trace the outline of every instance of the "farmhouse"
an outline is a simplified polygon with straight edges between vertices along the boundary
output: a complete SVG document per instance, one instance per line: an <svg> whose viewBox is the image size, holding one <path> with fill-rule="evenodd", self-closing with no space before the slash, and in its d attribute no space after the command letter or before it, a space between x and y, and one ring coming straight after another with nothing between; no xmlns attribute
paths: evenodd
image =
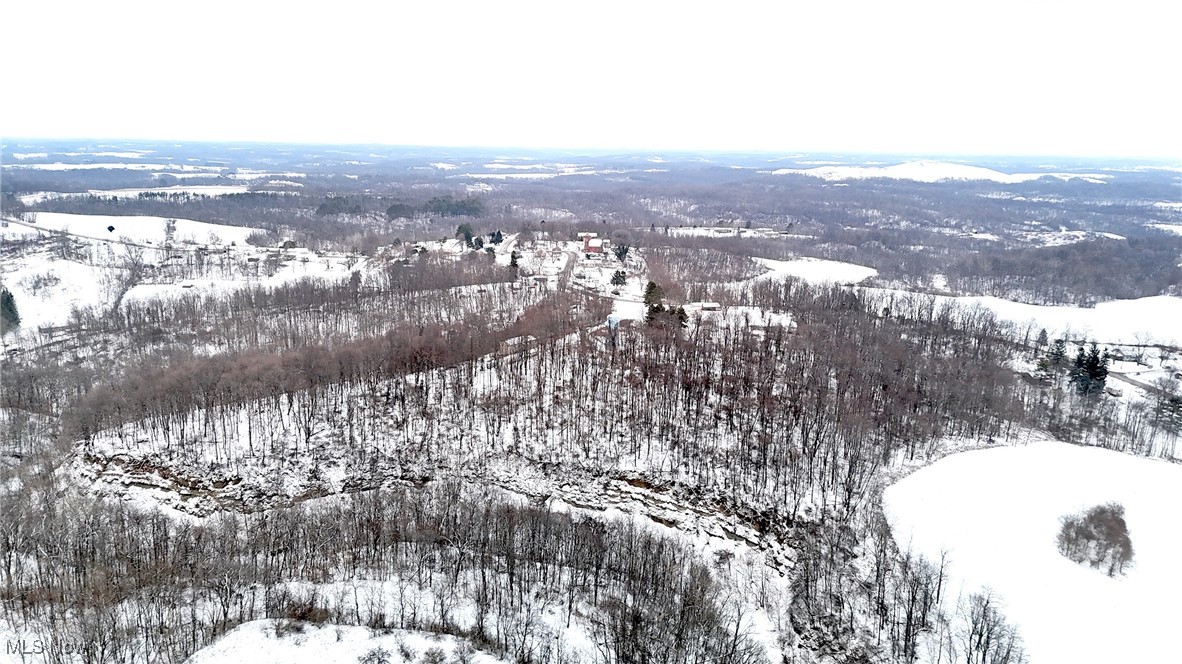
<svg viewBox="0 0 1182 664"><path fill-rule="evenodd" d="M577 234L583 241L583 252L586 254L604 254L610 247L610 240L606 238L600 238L596 232L582 232Z"/></svg>

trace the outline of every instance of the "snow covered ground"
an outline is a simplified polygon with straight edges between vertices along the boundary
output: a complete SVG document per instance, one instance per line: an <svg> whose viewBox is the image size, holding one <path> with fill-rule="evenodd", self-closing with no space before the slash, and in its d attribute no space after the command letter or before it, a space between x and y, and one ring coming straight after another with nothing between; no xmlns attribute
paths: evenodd
<svg viewBox="0 0 1182 664"><path fill-rule="evenodd" d="M1050 177L1066 180L1078 178L1091 183L1103 184L1112 175L1096 174L1054 173L1050 172L1009 174L986 168L961 164L933 161L915 161L885 167L869 166L824 166L806 169L777 169L771 174L801 174L833 181L875 178L899 179L930 183L954 180L985 180L1008 184L1020 183Z"/></svg>
<svg viewBox="0 0 1182 664"><path fill-rule="evenodd" d="M914 473L885 490L884 505L899 546L938 561L945 551L950 563L949 602L988 586L1002 599L1006 617L1020 628L1032 664L1074 664L1167 661L1177 650L1176 636L1182 617L1176 606L1182 591L1182 538L1177 509L1182 503L1182 465L1050 440L1019 447L1003 447L954 454ZM1061 517L1112 500L1124 505L1135 554L1126 576L1113 578L1060 556L1055 545Z"/></svg>
<svg viewBox="0 0 1182 664"><path fill-rule="evenodd" d="M768 228L755 228L754 229L730 227L694 227L676 226L661 230L671 236L680 237L785 237L785 233ZM637 230L648 230L643 227Z"/></svg>
<svg viewBox="0 0 1182 664"><path fill-rule="evenodd" d="M168 187L116 189L110 190L93 189L86 192L71 193L43 192L21 196L21 201L28 205L51 199L74 198L86 196L98 196L123 199L136 198L142 193L157 194L186 194L215 197L224 195L246 193L251 189L246 185L177 185Z"/></svg>
<svg viewBox="0 0 1182 664"><path fill-rule="evenodd" d="M755 279L781 279L788 276L798 277L811 283L827 283L854 284L878 275L877 269L855 264L814 258L803 258L786 261L757 258L755 260L768 267L769 271Z"/></svg>
<svg viewBox="0 0 1182 664"><path fill-rule="evenodd" d="M97 305L110 305L117 293L117 283L105 268L67 261L55 260L49 256L41 255L6 259L0 270L0 279L12 293L19 310L22 329L35 330L43 326L59 326L68 323L72 310Z"/></svg>
<svg viewBox="0 0 1182 664"><path fill-rule="evenodd" d="M139 284L128 290L123 299L127 302L173 296L179 293L194 294L207 294L230 291L248 286L275 286L299 280L306 277L342 278L348 275L348 257L343 254L316 254L306 248L283 250L282 255L290 258L279 261L275 273L270 275L238 275L233 278L211 278L207 277L188 279L174 283L156 284ZM249 251L256 256L266 255L261 251ZM366 269L363 263L355 269Z"/></svg>
<svg viewBox="0 0 1182 664"><path fill-rule="evenodd" d="M1180 235L1182 235L1182 225L1174 224L1147 224L1148 227Z"/></svg>
<svg viewBox="0 0 1182 664"><path fill-rule="evenodd" d="M1182 341L1182 298L1170 296L1155 296L1137 299L1102 302L1091 308L1068 306L1044 306L1027 304L990 296L934 296L937 305L950 301L968 307L978 305L991 310L1001 319L1020 325L1032 323L1038 328L1045 328L1051 339L1061 337L1076 340L1094 340L1103 344L1149 342L1176 345ZM912 296L904 290L881 290L902 296Z"/></svg>
<svg viewBox="0 0 1182 664"><path fill-rule="evenodd" d="M164 163L128 163L120 162L102 163L70 164L58 163L18 164L4 164L3 169L62 171L73 170L103 170L107 169L166 172L173 175L182 175L194 172L219 172L225 169L219 166L205 166L186 164Z"/></svg>
<svg viewBox="0 0 1182 664"><path fill-rule="evenodd" d="M438 648L451 661L452 654L461 642L456 637L403 630L389 630L389 634L375 633L366 627L304 624L301 632L276 635L275 620L260 620L242 624L228 632L218 641L195 653L187 660L187 664L238 664L245 661L255 664L355 664L368 653L379 648L386 651L390 662L404 661L400 653L400 644L415 655L411 661L423 661L423 656L429 649ZM494 664L504 661L482 652L476 652L470 661L474 664Z"/></svg>
<svg viewBox="0 0 1182 664"><path fill-rule="evenodd" d="M66 231L77 236L102 240L126 240L137 243L162 245L165 241L168 218L153 216L128 216L96 215L38 212L32 228L21 226L14 223L0 230L0 235L40 233L47 231ZM175 229L172 241L176 243L205 244L231 244L245 245L248 237L260 230L255 228L215 224L185 219L175 219Z"/></svg>
<svg viewBox="0 0 1182 664"><path fill-rule="evenodd" d="M0 240L50 236L56 231L66 231L84 247L79 254L89 258L65 257L46 244L6 258L0 265L0 279L12 292L19 306L22 330L35 330L43 326L61 326L69 321L72 309L91 307L107 308L115 303L125 287L121 282L125 271L120 267L132 253L141 253L143 261L150 264L171 255L191 253L200 247L221 247L225 255L209 258L210 266L221 261L230 264L227 271L210 269L206 275L188 279L161 281L159 277L131 287L121 298L125 302L163 296L231 290L249 285L275 285L308 277L343 277L357 260L341 253L316 253L303 248L282 250L250 246L245 240L258 229L160 217L84 215L38 212L35 223L26 225L12 221L0 229ZM170 238L167 227L171 221L174 228ZM171 243L173 249L164 252L165 243Z"/></svg>

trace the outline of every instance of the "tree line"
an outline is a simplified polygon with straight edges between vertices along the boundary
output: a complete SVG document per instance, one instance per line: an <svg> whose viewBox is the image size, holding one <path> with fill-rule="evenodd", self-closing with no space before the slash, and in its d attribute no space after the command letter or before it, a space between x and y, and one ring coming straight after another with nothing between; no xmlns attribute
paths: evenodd
<svg viewBox="0 0 1182 664"><path fill-rule="evenodd" d="M181 661L239 623L268 617L280 624L323 622L364 625L378 633L389 628L420 629L457 634L498 655L524 664L572 661L570 647L559 639L560 628L541 618L546 611L556 612L565 625L579 624L595 644L594 660L603 664L709 662L752 664L766 661L728 587L681 542L632 523L619 524L515 505L451 482L357 494L347 500L244 515L226 514L197 524L108 502L80 499L58 502L53 478L44 478L10 500L0 517L0 615L20 632L53 633L56 639L84 645L86 661Z"/></svg>

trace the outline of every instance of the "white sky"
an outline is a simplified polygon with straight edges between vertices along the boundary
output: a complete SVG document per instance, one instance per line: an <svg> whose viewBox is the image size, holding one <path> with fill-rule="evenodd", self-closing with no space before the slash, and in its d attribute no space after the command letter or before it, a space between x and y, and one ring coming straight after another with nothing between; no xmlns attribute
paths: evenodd
<svg viewBox="0 0 1182 664"><path fill-rule="evenodd" d="M274 3L253 0L181 2L37 2L6 2L3 9L6 86L0 106L0 133L9 137L74 137L596 148L1077 155L1181 158L1182 10L1171 0L1089 2L983 1L775 2L463 2L405 1Z"/></svg>

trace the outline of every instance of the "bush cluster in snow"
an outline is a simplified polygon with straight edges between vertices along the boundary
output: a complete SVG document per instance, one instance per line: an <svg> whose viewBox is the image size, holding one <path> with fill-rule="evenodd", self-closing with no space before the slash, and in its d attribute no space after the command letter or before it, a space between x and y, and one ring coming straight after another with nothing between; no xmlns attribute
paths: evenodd
<svg viewBox="0 0 1182 664"><path fill-rule="evenodd" d="M1132 560L1133 548L1124 516L1124 507L1116 502L1096 506L1083 513L1063 517L1057 545L1061 554L1078 563L1086 563L1095 568L1102 569L1110 576L1124 572L1124 566Z"/></svg>

